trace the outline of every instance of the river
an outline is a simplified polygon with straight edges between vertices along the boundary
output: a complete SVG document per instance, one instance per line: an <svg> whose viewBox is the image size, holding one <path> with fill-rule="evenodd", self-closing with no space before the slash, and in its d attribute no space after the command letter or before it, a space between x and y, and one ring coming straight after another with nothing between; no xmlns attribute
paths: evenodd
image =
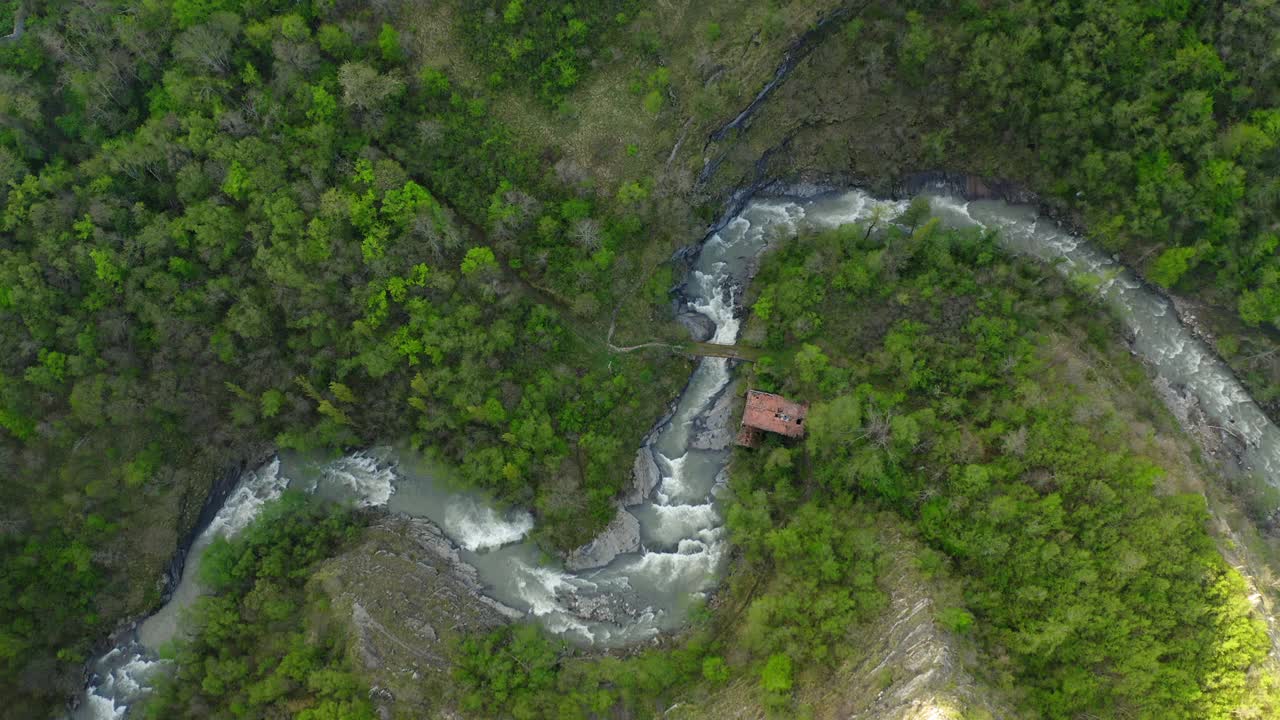
<svg viewBox="0 0 1280 720"><path fill-rule="evenodd" d="M193 577L202 553L215 536L234 534L254 517L263 504L290 486L335 499L431 519L459 546L463 559L475 566L490 595L577 643L609 646L631 644L680 626L689 608L716 586L728 546L717 500L731 452L726 443L694 442L695 431L713 421L709 412L723 394L735 392L731 361L720 358L701 359L672 413L640 451L651 455L661 479L650 495L627 509L638 521L641 547L597 569L569 572L525 538L534 525L529 513L497 510L480 495L452 486L448 471L405 449L378 448L330 461L286 455L242 477L224 506L190 549L183 578L170 601L111 652L90 665L92 680L74 719L126 718L129 705L145 694L151 677L165 668L154 652L178 633L177 617L200 593ZM946 195L926 193L937 216L950 226L991 228L1008 250L1044 261L1066 276L1089 274L1100 278L1097 291L1134 338L1133 347L1162 379L1194 396L1210 420L1244 440L1245 469L1280 487L1280 435L1223 363L1180 323L1169 302L1091 244L1037 215L1035 209L993 201L967 202ZM906 202L878 200L857 189L806 198L755 198L704 242L683 287L690 308L714 322L713 344L733 344L739 332L738 295L749 280L757 257L771 243L807 230L829 228L866 219L876 212L889 219L906 208Z"/></svg>

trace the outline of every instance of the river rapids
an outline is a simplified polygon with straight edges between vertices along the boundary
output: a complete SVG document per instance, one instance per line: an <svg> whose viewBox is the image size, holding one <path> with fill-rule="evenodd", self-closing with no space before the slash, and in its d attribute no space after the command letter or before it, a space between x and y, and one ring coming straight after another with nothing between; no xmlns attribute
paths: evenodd
<svg viewBox="0 0 1280 720"><path fill-rule="evenodd" d="M73 719L123 719L166 664L155 652L179 635L178 616L201 592L194 578L202 553L217 536L231 536L249 524L263 505L291 486L329 498L427 518L439 525L475 568L491 597L541 622L549 630L581 644L616 646L638 642L679 626L690 608L718 583L728 545L717 499L731 453L727 443L694 443L696 432L732 430L707 426L729 418L708 413L724 393L734 393L732 361L720 358L701 359L672 413L639 451L650 454L662 477L650 495L627 509L638 521L641 547L595 569L571 573L526 539L535 521L527 512L498 510L479 494L450 486L448 471L405 449L379 448L328 461L285 455L242 477L221 510L190 547L184 574L170 601L106 655L89 664L90 681ZM1140 283L1128 270L1082 239L1027 208L994 201L968 202L942 194L928 194L935 215L949 226L988 228L1008 250L1044 261L1064 275L1096 277L1097 292L1133 336L1133 348L1163 380L1194 397L1209 419L1243 440L1244 470L1280 487L1280 434L1223 363L1180 322L1167 299ZM740 328L740 293L749 281L759 255L770 244L809 230L827 229L877 216L890 219L906 208L906 201L883 201L855 190L806 198L755 198L704 242L682 289L688 308L714 322L713 344L734 344Z"/></svg>

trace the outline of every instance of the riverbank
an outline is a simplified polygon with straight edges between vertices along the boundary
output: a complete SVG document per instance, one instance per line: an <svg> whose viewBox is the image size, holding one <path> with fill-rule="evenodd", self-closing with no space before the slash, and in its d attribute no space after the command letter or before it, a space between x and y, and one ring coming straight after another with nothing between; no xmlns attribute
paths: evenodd
<svg viewBox="0 0 1280 720"><path fill-rule="evenodd" d="M1059 337L1044 352L1055 377L1077 385L1084 394L1089 416L1119 415L1119 420L1108 420L1108 427L1124 428L1125 443L1169 473L1161 482L1161 492L1212 492L1211 477L1185 434L1180 434L1174 415L1167 410L1133 355L1134 347L1104 342L1082 328L1075 337ZM957 699L932 692L938 685L901 683L896 671L878 677L872 685L855 660L847 672L855 676L848 686L832 693L799 694L805 703L847 707L856 693L865 692L892 699L890 705L879 706L878 712L900 712L907 708L932 707L954 712ZM933 649L917 658L903 646L909 640L890 633L879 638L880 625L873 623L866 629L868 643L885 643L891 656L902 655L894 661L915 667L939 662L928 674L944 685L955 684L955 652L947 648L951 642L931 618L934 610L909 605L895 611L892 628L901 629L907 619L912 629L919 622L919 628L908 633L914 648L920 640L919 633L932 634ZM690 712L696 716L712 710L733 716L762 710L750 679L723 693L697 694L675 703L672 712ZM713 594L712 606L724 615L724 632L736 632L735 618L755 594L740 587L737 599L722 593ZM1116 320L1102 313L1092 320L1107 337L1124 337ZM960 692L965 706L996 702L981 688ZM1231 546L1237 536L1218 529L1219 546L1235 564L1240 552ZM1050 274L1050 284L1056 284L1057 292L1065 292L1065 287ZM1265 602L1257 609L1268 615L1268 607ZM894 591L895 602L901 604L900 591ZM1215 508L1215 520L1222 521L1222 514ZM959 683L969 689L972 679ZM892 687L891 694L875 694ZM1038 283L1027 283L1033 289Z"/></svg>
<svg viewBox="0 0 1280 720"><path fill-rule="evenodd" d="M407 609L394 599L400 592L373 581L373 577L391 571L381 559L373 560L369 558L404 557L421 567L424 559L413 560L415 550L392 549L387 543L400 543L420 536L437 538L434 542L416 543L444 563L429 575L436 577L442 574L455 577L440 590L456 600L445 603L445 607L456 607L461 603L483 601L508 620L521 613L517 611L503 612L500 605L494 606L484 597L490 590L476 581L483 569L478 571L458 562L458 551L450 545L448 553L440 551L442 533L430 525L392 518L389 525L373 531L385 541L372 551L361 550L356 556L365 558L359 561L347 556L337 561L339 570L325 577L331 582L328 590L340 609L338 614L351 624L350 638L364 667L376 680L377 695L381 702L391 703L397 697L413 698L412 691L404 684L411 677L415 682L427 673L442 677L441 682L448 682L443 669L447 664L446 644L436 643L440 634L433 622L423 620L424 614L434 613L434 608ZM793 201L755 198L752 205L756 213L750 226L765 223L758 229L762 237L773 237L765 220L790 228L781 234L784 238L795 232L798 226L792 223L816 223L821 227L852 221L871 212L874 201L862 194L850 200L839 200L834 196L821 196L808 203L818 207L805 212L797 212L787 209ZM1136 385L1122 393L1108 392L1105 387L1087 381L1091 366L1095 369L1106 367L1089 358L1076 358L1069 349L1071 342L1057 344L1055 351L1066 358L1064 372L1085 386L1092 403L1100 407L1109 406L1115 411L1114 403L1136 390ZM707 417L714 415L724 423L729 422L726 400L730 397L721 389L697 403L697 413L678 423L668 418L657 425L657 432L688 425L696 436L689 439L689 446L694 447L703 442L695 437L705 437L707 428L700 428L699 422L706 423L701 410L706 409ZM722 291L725 296L718 301L727 304L727 313L720 316L738 322L744 320L739 304L747 290L741 283L726 285L716 283L709 286L716 292L690 297L695 304L714 303ZM341 484L382 499L398 495L380 491L372 483L353 476ZM899 591L894 600L903 607L894 611L900 616L913 618L922 610ZM935 686L909 686L894 691L900 705L921 699L917 692ZM945 648L940 655L928 653L929 662L940 662L940 678L951 677L953 665ZM1185 491L1196 482L1188 476L1179 474L1170 480L1170 489ZM495 627L502 623L494 617L477 619L476 632ZM644 466L633 476L643 484L652 478L647 463L637 463ZM368 472L379 475L389 466L375 459L367 466ZM1140 417L1153 411L1131 411L1130 426L1141 426ZM1151 442L1143 437L1143 430L1135 429L1132 442L1136 444ZM906 653L900 659L903 664L926 661ZM698 262L719 263L716 257L697 253ZM397 707L418 707L423 700L408 700L409 705ZM926 623L920 627L932 627L936 633L936 625L925 621L927 614L919 617ZM697 384L692 380L683 393L687 396ZM643 497L647 494L642 488L634 488L631 492ZM1131 384L1133 379L1121 372L1117 377ZM724 450L723 446L708 438L714 449ZM588 610L588 614L594 621L600 621L594 610ZM1157 429L1156 436L1168 433L1168 427ZM597 607L595 601L575 607ZM354 472L356 466L346 467L343 472ZM455 582L464 576L471 578L468 582ZM722 226L722 231L734 225L735 221ZM664 480L671 480L672 475L663 473ZM1116 324L1103 322L1104 326L1114 328ZM1169 459L1166 454L1161 461L1167 465ZM556 585L561 587L565 580L556 580ZM901 642L888 639L890 646ZM618 622L621 618L615 615L611 621ZM754 296L759 290L752 290L749 296ZM1152 448L1152 458L1159 452ZM812 702L828 702L815 698ZM945 647L947 640L938 640ZM664 456L667 463L673 458ZM822 220L828 216L836 220ZM842 691L838 697L847 697ZM637 459L644 460L644 453Z"/></svg>
<svg viewBox="0 0 1280 720"><path fill-rule="evenodd" d="M112 611L119 618L112 629L86 649L86 663L78 668L68 668L67 675L57 683L65 689L66 709L74 713L84 698L83 688L102 682L93 666L96 660L114 648L132 645L141 624L171 600L187 568L187 556L196 538L208 527L245 471L260 466L274 455L274 448L265 443L250 443L235 451L216 459L206 455L175 469L166 487L148 513L148 533L120 537L127 546L112 549L102 555L106 559L127 563L117 573L128 584L122 588L112 588L101 594L103 603L120 603L119 609Z"/></svg>
<svg viewBox="0 0 1280 720"><path fill-rule="evenodd" d="M754 380L765 388L815 401L809 420L811 438L802 461L782 446L759 451L746 480L735 473L736 494L756 518L763 504L775 518L818 493L876 497L916 523L933 548L947 555L967 589L965 604L977 617L973 630L986 640L992 668L1016 667L1015 657L1037 654L1032 674L1005 688L1026 698L1050 680L1058 653L1072 654L1070 640L1057 647L1021 643L1037 633L1045 616L1077 627L1066 635L1080 638L1160 613L1160 603L1138 602L1119 589L1126 609L1110 621L1085 622L1052 610L1047 596L1024 594L1028 585L1046 590L1080 581L1080 575L1058 569L1086 558L1098 583L1078 588L1081 597L1112 593L1116 559L1105 552L1080 555L1078 547L1093 542L1091 533L1045 534L1047 529L1101 522L1118 532L1186 517L1184 550L1142 549L1145 572L1178 572L1195 584L1202 558L1215 573L1225 573L1229 536L1208 541L1193 493L1211 492L1216 478L1198 462L1196 449L1150 387L1150 376L1122 340L1121 323L1097 300L1094 291L1027 261L990 257L982 235L946 231L917 218L884 242L867 242L862 233L833 230L785 246L755 289L755 304L768 310L749 321L745 336L767 346L774 361ZM965 219L1008 230L1008 243L1034 227L1034 238L1066 254L1064 267L1094 269L1087 247L1014 209L942 198L944 227ZM864 194L851 193L803 213L811 222L873 212ZM1190 345L1161 331L1153 362L1162 371ZM1232 590L1231 611L1245 627L1252 622L1242 606L1248 590ZM749 524L734 537L743 544L764 541ZM1112 289L1138 293L1140 285L1117 275ZM1102 513L1137 513L1120 524L1098 520ZM986 592L1017 592L1023 601L993 600ZM1081 611L1096 615L1106 603L1089 600ZM1195 546L1197 560L1168 558ZM1150 538L1141 533L1125 542L1135 549ZM1143 302L1153 318L1174 318ZM1042 697L1032 707L1047 709L1057 701ZM1041 564L1041 550L1061 560ZM1169 642L1157 632L1141 642ZM986 580L981 569L1000 557ZM1274 672L1261 654L1260 672ZM1141 343L1135 349L1146 355L1153 347ZM804 320L816 313L822 324Z"/></svg>
<svg viewBox="0 0 1280 720"><path fill-rule="evenodd" d="M0 37L0 46L16 44L21 40L24 34L26 14L26 0L18 0L12 16L12 32L4 36Z"/></svg>
<svg viewBox="0 0 1280 720"><path fill-rule="evenodd" d="M789 63L790 51L777 55L785 81L760 73L758 87L769 89L764 101L747 103L749 123L732 114L734 133L720 132L721 125L703 126L706 143L693 162L701 168L689 197L694 204L706 203L703 213L741 204L742 198L779 183L779 179L838 187L863 187L880 196L907 197L927 183L939 183L970 199L996 197L1021 204L1035 204L1045 214L1086 237L1090 234L1082 214L1061 198L1045 193L1060 179L1045 176L1032 148L1020 146L1012 136L993 136L980 117L954 115L936 94L896 76L888 59L868 50L868 29L879 24L875 37L893 27L893 20L875 7L867 13L851 12L846 29L855 28L859 39L851 40L848 33L809 34L803 62ZM1198 290L1158 288L1176 307L1205 343L1221 355L1273 422L1280 416L1280 336L1265 327L1248 327L1238 319L1233 299L1214 291L1212 282L1198 281ZM1156 248L1139 243L1125 246L1118 255L1143 282ZM826 11L832 18L846 11L843 6ZM941 167L951 171L923 171Z"/></svg>
<svg viewBox="0 0 1280 720"><path fill-rule="evenodd" d="M751 102L746 122L741 112L733 121L734 133L708 129L700 173L691 196L709 207L739 208L751 197L799 183L830 189L858 186L885 197L908 197L932 185L969 200L996 198L1033 207L1082 237L1089 236L1082 217L1061 201L1036 193L1031 186L1045 183L1035 165L1017 149L1003 153L990 137L965 135L964 127L946 123L924 96L906 86L886 84L882 79L838 81L831 76L848 75L858 53L821 33L804 50L804 63L781 62L778 75L765 83L767 102ZM1222 359L1272 422L1280 415L1275 388L1280 387L1280 356L1273 334L1261 328L1246 328L1232 312L1206 303L1202 296L1189 296L1149 283L1141 272L1146 250L1134 247L1117 255L1148 290L1165 299L1196 337ZM1263 508L1277 498L1246 478L1231 483L1241 502L1253 508L1251 515L1267 530L1275 529L1277 515ZM945 154L932 158L925 143L913 144L911 138L924 139L939 125L955 130ZM1219 430L1221 451L1241 452L1229 431ZM920 171L941 162L967 171ZM836 85L848 91L843 95L831 91Z"/></svg>
<svg viewBox="0 0 1280 720"><path fill-rule="evenodd" d="M621 314L655 324L662 319L649 299L661 296L671 275L644 273L720 214L719 230L757 192L781 188L774 178L828 179L842 186L863 184L891 192L903 168L970 167L989 176L1036 177L1031 161L1021 147L1003 153L1013 140L955 129L946 116L953 111L929 92L905 89L891 71L897 48L887 45L880 49L884 72L875 72L864 62L877 52L842 3L795 2L779 15L775 8L750 4L675 2L661 16L640 12L633 27L637 48L601 52L590 60L595 72L564 105L548 110L519 89L503 85L461 52L453 6L406 10L433 15L404 41L422 67L404 68L403 77L416 77L423 68L444 69L481 90L476 109L509 120L519 141L537 148L541 175L558 178L574 197L619 210L621 221L644 218L643 248L625 254L612 273L623 302ZM457 457L470 462L481 439L489 440L487 464L472 468L477 483L507 477L515 502L534 506L561 529L550 544L573 547L604 523L613 507L599 478L620 478L625 462L602 469L583 461L583 447L601 438L579 432L593 423L581 420L583 409L597 406L600 396L585 397L579 407L538 409L532 421L547 419L547 433L536 422L522 423L524 448L505 438L507 414L538 393L536 385L509 378L445 399L446 391L458 385L460 374L441 374L433 387L416 381L410 393L407 375L400 388L351 388L346 384L358 362L385 373L387 359L408 345L318 366L316 388L294 370L242 374L264 382L247 389L215 382L219 396L235 397L215 418L230 425L277 413L284 393L292 392L285 413L323 417L315 432L329 438L351 435L346 426L362 407L376 408L354 422L363 429L386 427L401 415L398 403L411 396L425 438L446 438ZM597 363L586 369L567 361L534 368L536 380L573 378L564 387L613 388L614 369L630 361L600 352ZM532 339L509 358L481 352L462 366L496 378L520 364L520 354L541 358L561 340L549 332ZM109 549L112 572L127 577L130 543L144 541L147 558L136 572L151 573L152 558L173 551L153 546L174 541L166 534L133 528ZM587 292L580 298L562 292L545 295L561 310L585 317L567 324L569 334L586 325L594 351L604 328ZM634 357L624 373L630 384L615 394L651 402L654 387L670 379L669 371L647 376ZM482 268L473 295L458 301L484 307L515 305L513 296ZM477 190L481 211L490 198L499 211L531 212L539 203L519 189L507 191ZM408 171L379 155L379 192L411 175L435 191L451 182L432 183L423 168L411 163ZM218 336L218 353L227 358L249 337L281 339L252 321ZM565 438L572 449L544 467L523 467L527 448L545 440L548 447ZM498 321L492 343L504 343L511 328L544 325L547 319L513 314ZM610 256L593 252L599 239L587 222L571 252L607 265ZM313 330L295 336L291 349L323 347L318 357L344 344ZM504 225L492 233L499 259L518 256L513 229ZM133 593L130 607L155 602L150 585L134 584L101 595ZM620 541L590 564L634 543L640 529L624 521L617 527ZM536 232L549 232L579 211L552 212ZM184 544L182 528L201 501L197 498L179 510L178 546ZM414 126L430 143L439 140L440 124L434 120ZM351 317L342 316L335 327L363 321L364 296L358 297ZM537 496L525 485L537 472L552 478ZM469 336L482 324L462 315L456 334ZM237 306L234 317L260 320L259 306ZM1261 345L1226 354L1240 358L1267 357ZM460 258L431 256L431 268L457 266ZM585 260L565 274L587 277L594 271ZM99 609L109 617L121 612L119 605L105 600ZM263 419L264 436L283 430ZM442 420L444 413L457 408L460 419ZM613 415L594 423L597 428L618 421ZM471 241L484 244L489 236L477 231ZM275 298L281 282L259 296ZM519 258L536 267L545 257ZM630 420L637 437L644 421ZM554 209L561 197L542 198ZM364 267L353 254L349 267ZM1218 332L1218 348L1230 339ZM425 371L427 362L406 373ZM157 503L156 513L173 509ZM389 145L391 157L403 149ZM436 53L435 41L449 52ZM328 373L337 363L343 372Z"/></svg>

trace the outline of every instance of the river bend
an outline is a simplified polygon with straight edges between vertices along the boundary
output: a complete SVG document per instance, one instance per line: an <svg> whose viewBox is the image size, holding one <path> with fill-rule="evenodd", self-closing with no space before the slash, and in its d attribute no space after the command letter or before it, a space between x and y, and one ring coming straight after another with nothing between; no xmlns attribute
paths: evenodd
<svg viewBox="0 0 1280 720"><path fill-rule="evenodd" d="M604 567L571 573L525 539L534 523L529 513L497 510L479 494L451 487L447 471L410 452L383 447L328 461L285 455L243 476L224 505L190 549L183 578L170 601L106 655L90 664L91 681L73 718L126 718L129 705L145 694L153 676L164 668L155 651L178 634L177 617L201 592L193 578L202 553L217 535L232 535L250 522L264 504L291 486L327 497L432 519L458 547L492 597L577 643L610 646L632 644L680 626L688 610L718 583L728 546L717 500L730 456L729 433L727 414L709 412L726 393L734 393L732 361L721 358L701 359L672 413L638 452L650 454L661 479L649 495L626 509L639 523L640 550L620 555ZM1093 278L1099 295L1133 337L1132 347L1161 379L1193 396L1211 421L1242 441L1245 470L1280 488L1280 434L1224 364L1180 322L1167 299L1140 282L1117 261L1029 208L993 201L968 202L947 195L927 193L936 216L949 226L990 229L1006 249L1047 263L1065 276ZM739 293L749 281L759 254L770 244L806 230L831 228L877 216L891 218L906 208L906 202L877 200L858 189L806 198L757 198L705 240L682 289L690 309L714 323L713 344L734 344L740 327Z"/></svg>

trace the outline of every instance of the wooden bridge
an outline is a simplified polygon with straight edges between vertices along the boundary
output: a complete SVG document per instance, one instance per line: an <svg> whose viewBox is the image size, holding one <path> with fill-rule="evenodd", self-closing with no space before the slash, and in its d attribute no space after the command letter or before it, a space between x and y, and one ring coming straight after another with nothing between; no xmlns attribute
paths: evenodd
<svg viewBox="0 0 1280 720"><path fill-rule="evenodd" d="M760 349L734 345L721 345L709 343L693 342L684 344L683 351L691 355L706 357L720 357L752 362L756 361L763 353Z"/></svg>

